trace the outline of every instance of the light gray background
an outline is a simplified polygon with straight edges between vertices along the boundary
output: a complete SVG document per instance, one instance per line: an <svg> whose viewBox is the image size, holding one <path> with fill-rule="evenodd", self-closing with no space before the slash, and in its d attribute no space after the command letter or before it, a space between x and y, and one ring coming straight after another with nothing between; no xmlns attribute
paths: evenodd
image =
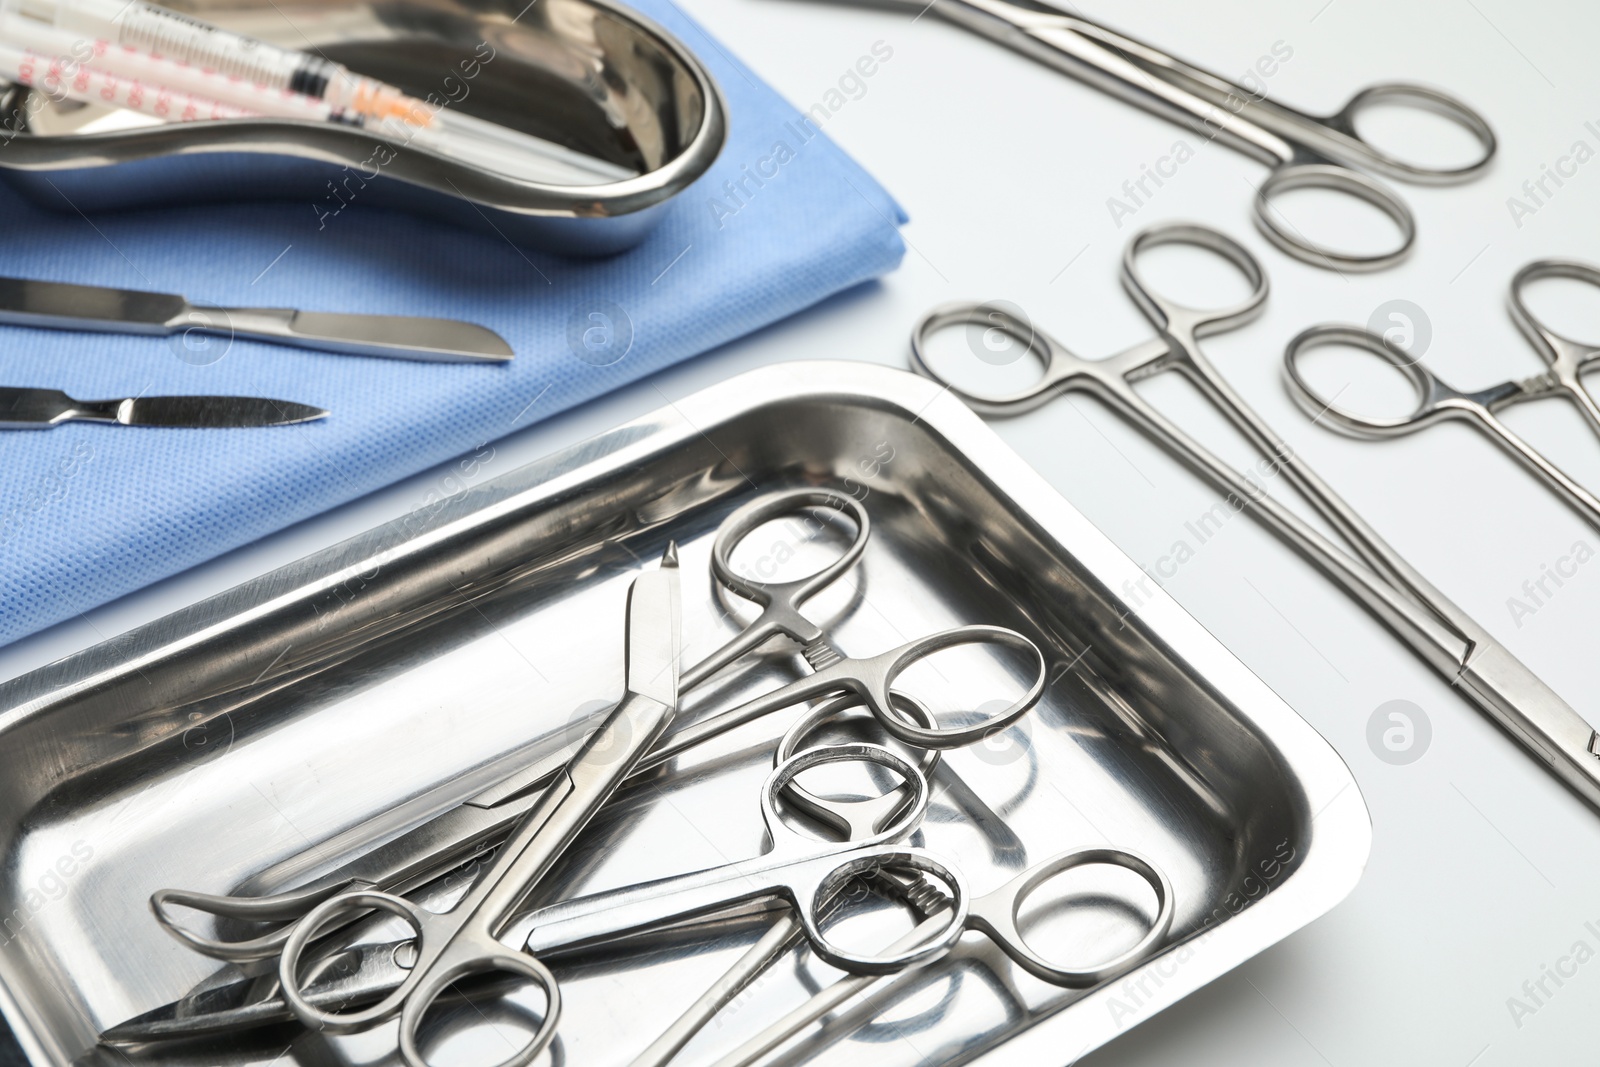
<svg viewBox="0 0 1600 1067"><path fill-rule="evenodd" d="M1420 220L1423 242L1407 265L1375 276L1340 276L1299 265L1267 247L1248 223L1248 199L1264 168L1219 146L1206 147L1119 229L1105 202L1185 133L929 16L792 0L683 0L686 8L802 109L820 100L877 40L895 51L826 128L907 206L909 255L899 272L746 340L499 443L480 477L490 477L743 370L783 360L828 357L905 365L906 333L923 310L942 300L1008 298L1083 355L1106 355L1149 336L1116 280L1121 247L1134 228L1167 218L1197 218L1241 237L1267 265L1275 291L1262 320L1206 344L1211 356L1248 400L1411 561L1593 721L1599 719L1600 560L1592 561L1518 626L1506 601L1580 541L1600 548L1600 537L1468 426L1450 426L1384 445L1346 440L1312 426L1286 398L1277 367L1285 340L1312 322L1366 319L1388 299L1412 300L1432 321L1429 363L1455 384L1475 388L1542 369L1503 311L1507 280L1524 261L1554 254L1600 261L1600 160L1589 162L1519 228L1506 201L1580 139L1600 150L1600 75L1600 10L1590 3L1522 0L1219 0L1204 4L1095 0L1084 12L1232 76L1283 41L1294 51L1267 82L1275 100L1330 111L1358 86L1395 76L1449 87L1484 110L1502 137L1501 155L1485 179L1456 189L1401 188ZM1084 1061L1097 1065L1481 1065L1592 1061L1600 958L1591 960L1518 1026L1507 1001L1582 940L1599 952L1600 822L1366 615L1248 520L1235 518L1164 583L1169 591L1330 740L1349 762L1371 808L1376 836L1369 871L1353 896L1327 917ZM995 428L1136 561L1152 567L1218 499L1094 402L1073 398ZM441 468L1 651L0 677L12 677L402 514L457 484ZM1509 417L1586 483L1600 487L1600 449L1572 411L1554 400ZM1409 766L1384 763L1367 745L1367 719L1389 700L1412 701L1432 725L1430 748ZM1161 380L1147 395L1241 462L1247 451L1182 383ZM1600 298L1572 318L1600 339ZM781 177L761 195L783 196Z"/></svg>

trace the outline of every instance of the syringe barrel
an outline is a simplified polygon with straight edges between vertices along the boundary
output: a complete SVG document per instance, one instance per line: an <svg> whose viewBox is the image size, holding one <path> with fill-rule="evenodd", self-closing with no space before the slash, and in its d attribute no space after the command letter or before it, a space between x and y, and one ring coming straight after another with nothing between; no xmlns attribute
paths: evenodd
<svg viewBox="0 0 1600 1067"><path fill-rule="evenodd" d="M34 88L51 99L67 99L128 109L169 121L217 120L244 117L254 113L188 93L145 84L97 70L69 59L64 60L0 44L0 74L8 80Z"/></svg>
<svg viewBox="0 0 1600 1067"><path fill-rule="evenodd" d="M393 117L424 126L431 118L431 109L381 81L356 75L344 67L311 53L280 47L258 39L230 32L191 16L137 0L0 0L0 11L15 12L87 38L106 41L247 82L324 101L334 112L383 119Z"/></svg>
<svg viewBox="0 0 1600 1067"><path fill-rule="evenodd" d="M243 79L248 82L322 98L339 67L313 54L279 47L225 30L185 14L142 2L122 0L11 0L19 13L55 24L58 28Z"/></svg>

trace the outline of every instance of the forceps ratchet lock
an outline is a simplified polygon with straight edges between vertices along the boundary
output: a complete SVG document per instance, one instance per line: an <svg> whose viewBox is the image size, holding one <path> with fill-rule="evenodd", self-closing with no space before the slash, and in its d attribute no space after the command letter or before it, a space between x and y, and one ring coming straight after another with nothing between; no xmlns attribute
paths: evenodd
<svg viewBox="0 0 1600 1067"><path fill-rule="evenodd" d="M1086 987L1107 979L1156 951L1169 931L1173 913L1173 892L1166 875L1147 858L1120 848L1100 847L1071 850L1026 870L1000 890L975 900L966 927L984 932L1013 962L1039 979L1063 987ZM1148 930L1131 946L1111 958L1087 965L1055 961L1034 950L1023 935L1019 916L1026 898L1045 882L1076 867L1098 864L1123 868L1142 878L1156 897L1155 916ZM629 1067L663 1067L733 999L806 934L800 920L792 913L774 921L765 934L720 978L630 1063ZM876 883L923 918L912 932L889 947L891 953L911 950L945 934L953 922L962 925L954 904L931 880L885 869L876 872ZM783 796L790 807L852 840L869 837L884 818L883 808L907 802L898 795L905 787L866 800L846 801L818 795L792 780ZM773 754L775 766L791 760L816 728L850 710L854 701L844 698L821 703L790 725ZM836 984L859 992L858 982L873 983L876 977L857 973ZM929 776L939 764L937 750L929 750L919 770ZM905 702L919 720L930 719L930 713L909 696ZM821 1016L808 1014L806 1023Z"/></svg>
<svg viewBox="0 0 1600 1067"><path fill-rule="evenodd" d="M1469 393L1449 385L1394 341L1357 325L1327 324L1311 327L1289 342L1284 359L1285 381L1294 400L1311 418L1351 437L1379 439L1408 434L1446 420L1464 420L1484 432L1560 496L1590 525L1600 530L1600 500L1498 418L1498 411L1527 402L1558 396L1571 402L1600 436L1600 407L1581 380L1584 371L1600 360L1600 347L1567 338L1541 322L1527 305L1523 291L1532 282L1549 278L1564 278L1600 287L1600 270L1583 263L1565 260L1539 260L1520 269L1511 282L1508 305L1513 319L1549 369L1526 379L1510 381ZM1416 404L1410 412L1395 418L1372 417L1346 409L1317 391L1302 365L1307 353L1331 345L1372 353L1399 371L1414 388Z"/></svg>

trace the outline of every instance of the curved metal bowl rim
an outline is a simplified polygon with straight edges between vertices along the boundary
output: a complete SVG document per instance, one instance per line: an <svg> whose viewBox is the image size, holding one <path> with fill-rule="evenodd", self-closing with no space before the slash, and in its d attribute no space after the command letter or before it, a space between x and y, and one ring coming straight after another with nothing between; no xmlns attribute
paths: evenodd
<svg viewBox="0 0 1600 1067"><path fill-rule="evenodd" d="M508 177L417 147L406 147L383 175L417 187L516 214L581 218L622 216L642 211L670 199L704 174L719 155L727 137L727 108L719 87L703 64L677 37L645 15L612 0L570 0L598 8L650 38L691 77L705 102L700 124L688 144L664 165L622 181L583 186L546 184ZM371 166L372 154L391 142L365 131L318 122L282 119L208 120L103 133L15 137L0 154L0 168L34 171L105 167L167 155L198 155L233 152L281 155L356 168ZM447 172L444 183L428 179L436 171Z"/></svg>

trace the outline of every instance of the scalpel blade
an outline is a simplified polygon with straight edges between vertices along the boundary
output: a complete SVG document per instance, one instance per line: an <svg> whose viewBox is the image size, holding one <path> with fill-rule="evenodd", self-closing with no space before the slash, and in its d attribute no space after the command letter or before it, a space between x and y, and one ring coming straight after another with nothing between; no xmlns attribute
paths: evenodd
<svg viewBox="0 0 1600 1067"><path fill-rule="evenodd" d="M229 396L158 396L86 401L75 399L57 390L8 387L0 387L0 430L48 430L68 421L92 421L128 426L207 429L271 427L295 424L322 419L330 413L325 409L289 401L264 398Z"/></svg>
<svg viewBox="0 0 1600 1067"><path fill-rule="evenodd" d="M228 313L239 335L284 341L301 346L331 352L437 362L476 362L499 363L511 360L514 353L506 341L493 331L472 323L446 319L300 311L292 312L283 330L259 328L253 317L259 313L242 310Z"/></svg>
<svg viewBox="0 0 1600 1067"><path fill-rule="evenodd" d="M245 428L289 425L322 419L329 413L324 409L294 402L263 398L223 396L166 396L135 398L120 402L117 422L129 426L210 428Z"/></svg>
<svg viewBox="0 0 1600 1067"><path fill-rule="evenodd" d="M278 342L331 353L441 362L503 363L513 358L513 350L502 337L481 325L449 319L307 311L273 308L232 308L195 305L177 295L0 276L0 323L46 328L156 335L170 335L191 332Z"/></svg>

